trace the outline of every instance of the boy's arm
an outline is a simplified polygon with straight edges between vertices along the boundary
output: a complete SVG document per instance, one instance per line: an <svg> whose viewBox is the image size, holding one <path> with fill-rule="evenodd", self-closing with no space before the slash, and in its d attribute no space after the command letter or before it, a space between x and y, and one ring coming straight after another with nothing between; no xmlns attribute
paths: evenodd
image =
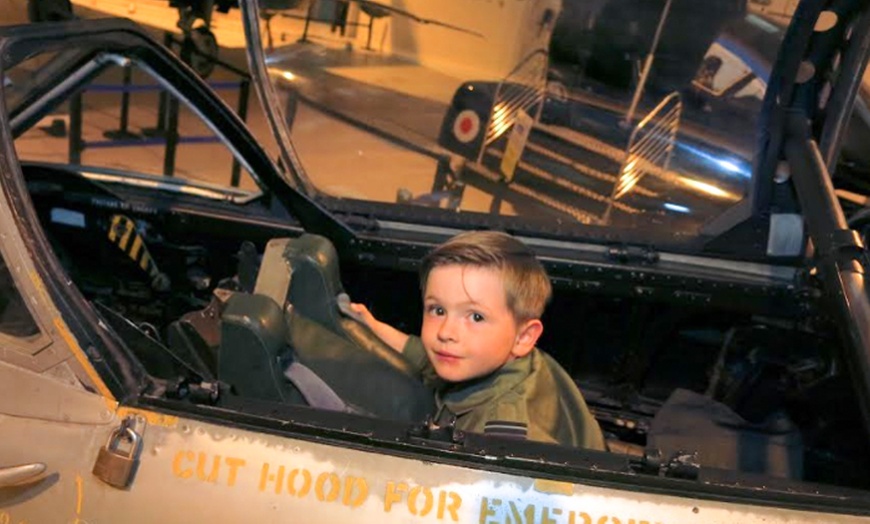
<svg viewBox="0 0 870 524"><path fill-rule="evenodd" d="M409 335L387 324L376 319L367 308L364 304L352 303L349 306L355 317L368 327L372 332L398 353L402 353L409 337Z"/></svg>
<svg viewBox="0 0 870 524"><path fill-rule="evenodd" d="M348 302L346 308L350 311L344 311L364 324L377 336L393 349L404 356L404 357L427 386L434 387L437 380L437 375L428 358L419 338L402 332L391 326L376 319L367 308L362 304Z"/></svg>

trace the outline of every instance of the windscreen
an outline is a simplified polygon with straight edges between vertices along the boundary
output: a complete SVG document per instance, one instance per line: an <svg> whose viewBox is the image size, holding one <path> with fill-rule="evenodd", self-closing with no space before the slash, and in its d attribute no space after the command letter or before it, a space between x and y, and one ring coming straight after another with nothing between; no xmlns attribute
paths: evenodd
<svg viewBox="0 0 870 524"><path fill-rule="evenodd" d="M335 206L367 202L413 214L415 207L454 216L459 212L473 226L476 220L509 222L580 237L587 226L669 234L692 240L705 224L749 196L753 188L753 169L759 145L759 122L769 74L790 16L787 6L728 0L701 3L690 0L533 0L521 2L372 2L259 0L259 40L251 44L262 48L279 112L313 192Z"/></svg>

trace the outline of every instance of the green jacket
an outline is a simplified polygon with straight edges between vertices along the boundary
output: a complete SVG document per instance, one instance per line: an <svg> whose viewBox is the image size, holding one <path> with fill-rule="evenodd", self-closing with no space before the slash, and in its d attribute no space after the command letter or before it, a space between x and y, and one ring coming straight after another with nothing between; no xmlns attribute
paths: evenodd
<svg viewBox="0 0 870 524"><path fill-rule="evenodd" d="M567 372L550 356L536 348L526 357L513 360L486 377L455 384L444 382L437 377L419 337L410 336L402 354L420 374L426 384L436 390L436 423L445 424L455 415L457 428L465 431L518 437L570 446L604 450L605 444L599 425L590 412L579 390Z"/></svg>

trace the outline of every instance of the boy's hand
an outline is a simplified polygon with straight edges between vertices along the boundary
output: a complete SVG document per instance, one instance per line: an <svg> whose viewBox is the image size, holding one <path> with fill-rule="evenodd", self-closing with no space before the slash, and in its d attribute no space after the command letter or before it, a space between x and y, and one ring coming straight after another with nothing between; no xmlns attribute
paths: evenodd
<svg viewBox="0 0 870 524"><path fill-rule="evenodd" d="M343 313L353 318L367 326L371 331L393 349L399 353L403 352L405 344L409 336L387 324L377 320L364 304L350 302L349 298L344 300L339 296L339 307Z"/></svg>
<svg viewBox="0 0 870 524"><path fill-rule="evenodd" d="M352 316L373 330L373 326L378 322L365 305L358 303L350 303L349 306Z"/></svg>
<svg viewBox="0 0 870 524"><path fill-rule="evenodd" d="M363 304L352 303L349 297L346 293L340 293L337 297L337 303L338 307L343 314L363 324L372 329L372 323L377 321Z"/></svg>

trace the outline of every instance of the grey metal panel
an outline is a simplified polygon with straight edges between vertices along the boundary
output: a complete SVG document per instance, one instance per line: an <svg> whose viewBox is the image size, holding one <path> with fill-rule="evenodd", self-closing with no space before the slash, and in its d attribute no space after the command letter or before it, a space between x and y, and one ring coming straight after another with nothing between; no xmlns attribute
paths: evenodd
<svg viewBox="0 0 870 524"><path fill-rule="evenodd" d="M90 470L99 447L113 427L39 420L23 417L0 415L0 468L22 464L41 463L46 465L45 476L36 482L13 487L0 488L0 522L18 523L23 522L67 523L76 522L77 516L95 500L84 499L80 494L83 486L89 482ZM89 522L119 522L116 517Z"/></svg>
<svg viewBox="0 0 870 524"><path fill-rule="evenodd" d="M0 252L14 280L16 286L40 330L39 334L28 337L11 337L7 335L0 336L0 360L41 372L53 367L72 356L67 342L76 342L67 331L57 309L46 292L45 285L38 276L20 232L17 218L13 213L5 191L0 191ZM0 153L0 173L20 178L20 170L15 156ZM0 151L15 151L9 131L5 126L0 129ZM86 373L74 366L84 382L89 382ZM5 115L0 115L0 125L5 124ZM9 184L8 190L14 191L14 185ZM28 195L19 195L24 200L28 200Z"/></svg>
<svg viewBox="0 0 870 524"><path fill-rule="evenodd" d="M0 414L50 421L67 422L82 424L107 424L114 419L114 410L110 409L111 405L103 396L63 383L54 377L40 375L0 361ZM7 438L5 434L0 438Z"/></svg>
<svg viewBox="0 0 870 524"><path fill-rule="evenodd" d="M55 344L47 333L43 332L38 335L33 342L5 335L0 335L0 360L22 367L36 371L42 371L54 366L69 356L62 344Z"/></svg>
<svg viewBox="0 0 870 524"><path fill-rule="evenodd" d="M39 334L24 338L17 338L6 335L0 336L0 360L38 372L44 372L66 361L82 383L95 388L99 378L94 376L92 369L86 369L85 356L77 341L69 331L58 309L46 291L45 284L38 275L19 228L18 218L12 211L7 191L14 193L17 186L8 183L8 179L3 177L4 191L0 191L0 253L9 268L16 286L40 330ZM5 114L0 114L0 151L7 153L0 153L0 174L13 178L21 178L20 168L15 156L8 153L15 151ZM15 195L23 201L29 201L29 195ZM70 358L74 355L82 359L77 361Z"/></svg>
<svg viewBox="0 0 870 524"><path fill-rule="evenodd" d="M33 445L42 446L49 437L69 443L64 459L57 459L58 449L44 455L50 470L55 459L60 472L55 484L36 497L4 506L0 491L0 508L18 520L56 522L68 521L141 523L162 522L258 522L378 523L527 522L561 524L628 522L669 523L828 523L870 522L865 518L683 498L530 478L373 453L223 427L217 425L164 417L161 424L149 424L137 474L128 490L113 489L90 475L90 467L110 429L83 431L74 425L16 421L17 429L34 432ZM8 457L9 445L0 441L0 463ZM11 429L7 420L0 419L0 433ZM62 503L46 504L49 496Z"/></svg>

